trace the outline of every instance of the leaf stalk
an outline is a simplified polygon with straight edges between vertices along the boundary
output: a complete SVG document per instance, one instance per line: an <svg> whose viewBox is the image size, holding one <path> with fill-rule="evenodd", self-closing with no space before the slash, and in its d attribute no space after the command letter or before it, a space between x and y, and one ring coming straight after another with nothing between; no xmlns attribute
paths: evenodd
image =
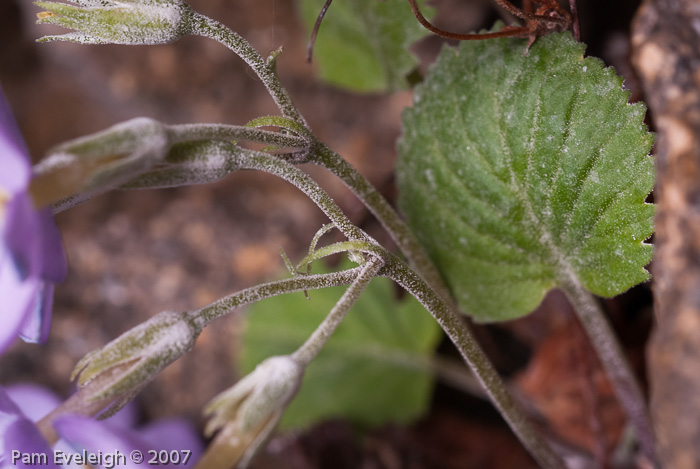
<svg viewBox="0 0 700 469"><path fill-rule="evenodd" d="M561 287L572 304L576 313L599 357L607 375L611 381L617 397L620 403L626 412L635 430L643 454L651 461L656 461L653 429L642 390L606 317L595 297L589 292L576 280L572 279Z"/></svg>

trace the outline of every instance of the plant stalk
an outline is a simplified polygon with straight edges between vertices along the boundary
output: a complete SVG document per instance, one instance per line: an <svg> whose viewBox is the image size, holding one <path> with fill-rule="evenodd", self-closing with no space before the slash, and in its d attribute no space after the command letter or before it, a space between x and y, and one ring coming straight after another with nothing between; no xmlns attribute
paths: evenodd
<svg viewBox="0 0 700 469"><path fill-rule="evenodd" d="M259 285L245 289L220 299L202 308L188 313L188 317L196 326L203 328L214 320L227 314L239 307L267 298L289 293L352 284L363 271L363 266L343 271L326 274L305 275ZM37 423L38 427L44 438L52 444L56 442L59 438L52 424L55 419L66 414L79 414L89 416L97 415L112 404L113 397L95 400L90 398L94 389L100 389L106 380L112 379L111 373L105 373L92 380ZM376 275L382 264L371 271L371 276Z"/></svg>
<svg viewBox="0 0 700 469"><path fill-rule="evenodd" d="M656 461L654 435L643 392L605 315L595 297L589 292L576 280L573 279L561 287L574 307L579 319L596 351L605 370L607 375L611 381L617 397L620 403L625 410L636 432L643 454L651 461Z"/></svg>
<svg viewBox="0 0 700 469"><path fill-rule="evenodd" d="M497 407L516 434L539 463L546 468L564 468L564 463L532 426L509 394L505 386L463 321L439 275L409 230L389 205L363 177L340 157L322 145L322 162L339 175L381 221L398 243L400 247L429 283L387 251L384 260L392 259L382 270L393 269L391 277L415 296L433 315L455 344L465 360L471 367ZM221 24L198 14L194 21L194 29L197 34L214 39L224 44L242 58L260 78L285 117L308 127L277 78L273 60L267 62L241 37ZM274 174L295 185L316 203L350 241L358 240L365 241L380 249L373 240L351 223L334 202L310 177L289 163L271 156L244 150L247 156L239 158L241 168L260 170Z"/></svg>
<svg viewBox="0 0 700 469"><path fill-rule="evenodd" d="M321 142L317 141L318 151L315 162L337 175L360 199L377 218L397 244L409 261L446 302L454 304L448 289L427 255L403 221L379 192L351 165ZM196 14L193 20L194 33L213 39L229 48L246 62L261 80L284 116L308 129L308 126L277 77L273 62L266 62L258 52L242 37L222 24L202 15Z"/></svg>
<svg viewBox="0 0 700 469"><path fill-rule="evenodd" d="M183 124L179 125L165 126L169 137L170 144L201 140L219 140L230 141L245 140L258 142L281 147L286 147L304 149L308 147L308 143L305 139L292 135L287 135L280 133L252 127L235 125L215 124Z"/></svg>
<svg viewBox="0 0 700 469"><path fill-rule="evenodd" d="M221 298L206 306L188 313L189 318L193 321L196 326L203 328L214 320L227 314L236 308L268 298L290 293L351 284L361 272L361 267L357 267L348 270L326 274L301 275L290 278L254 286Z"/></svg>
<svg viewBox="0 0 700 469"><path fill-rule="evenodd" d="M240 148L236 148L236 159L240 169L250 169L263 171L277 176L291 183L311 199L328 217L343 234L350 240L359 240L369 242L376 245L376 242L360 229L353 224L325 191L306 173L289 163L273 156L260 152Z"/></svg>
<svg viewBox="0 0 700 469"><path fill-rule="evenodd" d="M431 313L457 348L465 361L470 367L495 406L516 435L542 468L566 468L565 463L554 451L549 444L532 425L520 407L509 393L506 386L486 355L473 337L462 317L454 310L419 276L399 259L387 252L386 274L409 292Z"/></svg>
<svg viewBox="0 0 700 469"><path fill-rule="evenodd" d="M383 260L379 257L374 257L367 260L361 268L362 270L331 310L324 320L306 341L303 345L292 354L292 358L305 367L316 357L331 336L335 331L371 280L375 277L383 265Z"/></svg>
<svg viewBox="0 0 700 469"><path fill-rule="evenodd" d="M286 91L281 85L276 75L274 55L267 61L241 36L219 22L200 14L194 13L192 20L193 33L212 39L224 45L246 62L261 80L283 115L305 126L306 123Z"/></svg>
<svg viewBox="0 0 700 469"><path fill-rule="evenodd" d="M447 303L457 310L457 307L445 283L425 251L406 224L389 203L366 178L349 163L322 142L318 142L317 151L310 153L310 161L325 168L338 177L351 189L383 226L417 272L443 299Z"/></svg>
<svg viewBox="0 0 700 469"><path fill-rule="evenodd" d="M242 152L237 158L241 167L265 171L279 176L295 185L314 201L331 219L339 230L345 234L350 241L362 241L366 242L364 250L359 244L357 250L380 256L386 262L382 272L415 296L438 322L457 348L465 361L472 369L494 404L520 440L543 468L565 468L564 463L532 425L508 392L507 388L489 360L471 334L459 312L409 267L353 225L326 192L309 176L291 164L269 155L242 149L235 149Z"/></svg>

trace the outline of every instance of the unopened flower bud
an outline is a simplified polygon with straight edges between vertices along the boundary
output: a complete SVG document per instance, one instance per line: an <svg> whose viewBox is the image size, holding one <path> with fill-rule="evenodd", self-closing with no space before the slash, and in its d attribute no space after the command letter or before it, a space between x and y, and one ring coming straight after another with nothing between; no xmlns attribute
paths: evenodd
<svg viewBox="0 0 700 469"><path fill-rule="evenodd" d="M77 365L73 372L72 379L79 375L78 385L83 388L98 378L101 385L91 390L89 400L113 399L112 404L102 415L107 417L120 409L164 368L191 349L202 330L188 317L187 313L163 312L123 334L105 346L86 355Z"/></svg>
<svg viewBox="0 0 700 469"><path fill-rule="evenodd" d="M217 396L204 411L211 417L204 432L210 435L218 430L221 430L200 463L200 467L233 467L237 464L244 467L268 437L276 426L288 404L298 391L303 377L304 367L290 356L275 356L267 359L258 365L256 369L231 388Z"/></svg>
<svg viewBox="0 0 700 469"><path fill-rule="evenodd" d="M99 194L127 183L155 166L165 158L171 146L168 136L166 126L155 120L141 117L117 124L103 131L67 142L51 150L50 155L34 167L34 179L31 186L32 196L41 202L53 204L56 211L61 211Z"/></svg>
<svg viewBox="0 0 700 469"><path fill-rule="evenodd" d="M152 45L172 42L192 32L190 22L193 12L187 4L180 0L73 0L74 5L55 2L38 2L34 3L45 10L37 15L39 24L53 24L74 30L74 32L61 35L46 36L38 40L44 42L61 40L89 44L124 44L128 45L145 44Z"/></svg>

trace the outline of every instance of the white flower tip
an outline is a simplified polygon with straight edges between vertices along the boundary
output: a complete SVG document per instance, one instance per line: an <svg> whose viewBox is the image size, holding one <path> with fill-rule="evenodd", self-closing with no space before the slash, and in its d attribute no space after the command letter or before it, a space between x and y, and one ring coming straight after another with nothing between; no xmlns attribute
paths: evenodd
<svg viewBox="0 0 700 469"><path fill-rule="evenodd" d="M304 367L290 356L275 356L267 359L261 363L248 375L242 379L231 388L218 396L210 403L205 412L212 417L207 427L207 432L212 433L221 427L233 425L242 433L246 433L258 428L276 414L281 413L298 390L303 377Z"/></svg>

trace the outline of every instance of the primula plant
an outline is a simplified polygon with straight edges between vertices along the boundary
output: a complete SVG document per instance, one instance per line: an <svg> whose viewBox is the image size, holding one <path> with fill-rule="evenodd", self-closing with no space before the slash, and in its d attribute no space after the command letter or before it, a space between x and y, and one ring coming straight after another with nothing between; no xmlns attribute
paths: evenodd
<svg viewBox="0 0 700 469"><path fill-rule="evenodd" d="M268 173L295 186L322 211L327 221L307 243L309 253L294 262L281 251L287 271L281 279L249 287L192 310L159 312L86 356L75 365L76 393L32 416L21 395L0 389L0 461L4 467L35 465L42 454L56 467L55 454L113 454L117 465L165 464L215 468L246 467L277 430L303 429L327 419L344 418L364 428L390 423L408 424L426 414L436 379L490 401L541 468L608 467L634 460L648 468L657 463L655 441L645 397L597 297L611 298L649 279L654 208L647 200L654 184L653 137L644 124L645 104L631 104L620 77L597 58L583 56L574 2L566 9L552 1L524 2L523 10L506 1L496 2L524 22L472 34L450 34L432 24L433 9L423 2L392 0L301 1L299 9L312 31L313 58L324 81L360 93L411 89L413 104L403 111L396 166L397 210L362 174L315 134L276 72L281 49L263 56L241 35L179 0L78 0L68 3L36 1L38 23L66 27L69 32L41 37L40 42L66 41L81 44L159 45L196 35L218 42L242 59L276 104L278 113L235 124L176 124L138 117L93 134L58 144L33 168L7 103L0 101L0 353L19 338L37 343L47 340L54 284L66 278L66 260L53 216L111 190L159 189L213 183L244 170ZM630 457L570 450L548 431L536 406L496 370L467 323L505 322L530 314L553 288L564 293L594 347L628 421ZM173 435L169 442L110 424L159 373L194 348L212 322L249 304L247 326L236 347L241 379L217 395L204 410L209 447L203 452L181 423L160 426L158 432ZM388 237L375 236L353 222L302 164L319 165L339 177L383 227ZM409 47L429 33L466 41L444 46L423 78L416 70L419 60ZM444 334L460 360L436 353ZM330 256L343 258L335 269L324 264ZM87 461L107 468L111 461ZM396 285L406 292L397 298Z"/></svg>

